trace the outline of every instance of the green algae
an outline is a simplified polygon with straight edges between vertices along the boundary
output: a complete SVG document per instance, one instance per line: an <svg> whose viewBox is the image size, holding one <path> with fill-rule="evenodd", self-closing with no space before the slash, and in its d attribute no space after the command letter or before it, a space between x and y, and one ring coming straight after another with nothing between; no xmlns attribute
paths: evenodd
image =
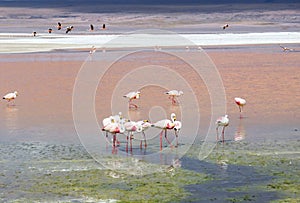
<svg viewBox="0 0 300 203"><path fill-rule="evenodd" d="M95 199L116 199L122 202L142 201L161 202L168 202L177 201L186 197L189 193L183 189L185 185L194 184L200 184L211 179L209 176L191 171L178 168L169 170L165 167L164 171L141 176L130 175L112 170L95 170L79 171L59 172L55 172L50 175L42 175L33 180L34 183L30 189L30 192L39 194L43 193L45 194L63 197L91 197Z"/></svg>
<svg viewBox="0 0 300 203"><path fill-rule="evenodd" d="M243 197L233 197L226 199L226 201L235 202L254 201L255 199L250 195L252 191L274 191L280 194L281 198L272 202L280 203L283 202L300 202L300 174L299 170L300 164L300 158L299 154L300 144L300 140L294 141L278 142L276 141L268 143L258 143L236 142L228 142L223 145L219 144L206 160L211 163L217 164L236 165L253 167L258 173L268 175L272 177L271 181L263 182L259 185L245 186L230 188L225 189L232 193L246 192L250 193ZM195 150L190 150L189 156L196 157Z"/></svg>

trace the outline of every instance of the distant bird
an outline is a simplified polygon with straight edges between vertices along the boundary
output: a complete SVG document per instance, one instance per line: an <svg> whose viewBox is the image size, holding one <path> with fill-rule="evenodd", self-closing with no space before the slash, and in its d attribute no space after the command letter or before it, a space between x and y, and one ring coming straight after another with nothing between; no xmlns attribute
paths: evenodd
<svg viewBox="0 0 300 203"><path fill-rule="evenodd" d="M132 103L133 100L135 99L139 99L140 95L140 92L139 91L133 92L135 91L131 92L130 92L123 96L124 97L129 99L129 108L136 108L137 110L138 106L137 105Z"/></svg>
<svg viewBox="0 0 300 203"><path fill-rule="evenodd" d="M142 121L138 121L136 122L142 126L142 132L144 139L144 144L145 148L147 147L146 136L144 131L150 128L152 125L148 120L140 120ZM140 145L141 150L142 148L142 144L143 140L141 140Z"/></svg>
<svg viewBox="0 0 300 203"><path fill-rule="evenodd" d="M169 99L171 99L173 105L175 105L177 102L175 98L175 97L179 97L179 96L183 95L183 91L173 90L166 92L165 94L169 95Z"/></svg>
<svg viewBox="0 0 300 203"><path fill-rule="evenodd" d="M48 33L52 33L52 29L50 27L48 30Z"/></svg>
<svg viewBox="0 0 300 203"><path fill-rule="evenodd" d="M94 31L94 27L91 23L90 26L90 31Z"/></svg>
<svg viewBox="0 0 300 203"><path fill-rule="evenodd" d="M72 26L68 27L67 26L66 33L67 33L73 30L74 27Z"/></svg>
<svg viewBox="0 0 300 203"><path fill-rule="evenodd" d="M33 34L34 38L37 34L37 32L34 31Z"/></svg>
<svg viewBox="0 0 300 203"><path fill-rule="evenodd" d="M92 54L96 52L96 47L94 46L93 45L89 53Z"/></svg>
<svg viewBox="0 0 300 203"><path fill-rule="evenodd" d="M17 95L18 97L18 92L16 91L12 92L14 93L9 93L3 96L3 99L8 101L9 102L15 99L16 99Z"/></svg>
<svg viewBox="0 0 300 203"><path fill-rule="evenodd" d="M234 98L236 104L238 105L240 113L240 118L242 118L242 110L244 105L246 105L246 100L245 99L236 97L237 98Z"/></svg>
<svg viewBox="0 0 300 203"><path fill-rule="evenodd" d="M293 49L279 45L285 53L285 51L294 51L294 49Z"/></svg>
<svg viewBox="0 0 300 203"><path fill-rule="evenodd" d="M223 25L223 30L224 30L230 26L228 24L224 24L226 25Z"/></svg>
<svg viewBox="0 0 300 203"><path fill-rule="evenodd" d="M102 26L102 29L106 29L106 25L104 23Z"/></svg>
<svg viewBox="0 0 300 203"><path fill-rule="evenodd" d="M217 128L216 126L217 137L217 141L219 140L218 129L219 127L223 126L222 135L222 141L224 144L224 136L225 126L226 128L229 124L229 120L228 115L224 115L226 116L223 116L217 119L216 122Z"/></svg>
<svg viewBox="0 0 300 203"><path fill-rule="evenodd" d="M60 30L62 29L62 26L60 22L58 22L58 24L57 29Z"/></svg>
<svg viewBox="0 0 300 203"><path fill-rule="evenodd" d="M172 143L168 140L167 135L167 130L170 130L174 128L175 126L174 121L176 120L176 116L175 113L172 113L171 116L171 120L167 119L165 119L158 121L153 124L152 123L152 127L153 127L157 128L162 129L162 130L160 134L160 148L162 151L162 135L164 131L165 133L165 138L170 145Z"/></svg>

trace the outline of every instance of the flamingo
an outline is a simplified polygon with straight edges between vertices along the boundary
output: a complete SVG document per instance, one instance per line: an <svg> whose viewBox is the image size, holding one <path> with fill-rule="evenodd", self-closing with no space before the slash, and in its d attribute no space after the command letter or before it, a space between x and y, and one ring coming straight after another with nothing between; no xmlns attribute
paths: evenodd
<svg viewBox="0 0 300 203"><path fill-rule="evenodd" d="M103 119L103 126L102 130L105 131L106 131L106 139L108 135L107 134L108 132L113 134L113 147L115 147L117 142L116 135L118 133L124 133L125 131L124 123L124 119L121 119L118 123L114 116L110 116L110 117Z"/></svg>
<svg viewBox="0 0 300 203"><path fill-rule="evenodd" d="M133 133L135 132L140 133L138 132L142 132L142 125L139 123L132 121L126 121L124 125L125 129L128 133L127 138L126 136L127 142L126 152L127 150L128 152L128 140L130 140L130 149L132 152L132 145Z"/></svg>
<svg viewBox="0 0 300 203"><path fill-rule="evenodd" d="M183 91L173 90L166 92L165 94L169 95L169 99L171 99L173 105L174 105L178 102L175 100L175 97L179 97L179 96L183 95Z"/></svg>
<svg viewBox="0 0 300 203"><path fill-rule="evenodd" d="M138 107L137 105L132 103L133 100L135 99L139 99L140 95L140 92L139 91L133 92L135 91L131 92L130 92L123 96L124 97L129 99L129 108L133 108L132 107L137 109Z"/></svg>
<svg viewBox="0 0 300 203"><path fill-rule="evenodd" d="M175 124L174 128L176 139L176 148L178 145L178 134L182 127L182 123L180 121L176 120L176 116L175 115L174 122L174 126Z"/></svg>
<svg viewBox="0 0 300 203"><path fill-rule="evenodd" d="M14 93L9 93L3 96L3 99L8 101L9 102L15 99L16 99L17 95L18 97L18 92L16 91L12 92Z"/></svg>
<svg viewBox="0 0 300 203"><path fill-rule="evenodd" d="M240 113L240 118L242 118L242 110L244 105L246 105L246 100L242 98L237 97L235 98L234 99L236 104L238 105Z"/></svg>
<svg viewBox="0 0 300 203"><path fill-rule="evenodd" d="M222 135L222 141L224 144L224 136L225 126L226 128L229 124L229 120L228 115L224 115L226 116L223 116L217 119L216 122L217 128L216 126L217 138L217 142L219 139L218 132L218 128L221 126L223 126Z"/></svg>
<svg viewBox="0 0 300 203"><path fill-rule="evenodd" d="M167 138L167 130L173 129L175 126L174 122L176 120L176 116L175 113L172 113L171 116L171 120L167 119L165 119L158 121L151 126L154 127L155 127L163 130L161 131L160 136L160 148L162 151L162 135L164 131L165 133L165 139L169 142L167 143L171 144ZM175 117L175 120L174 119Z"/></svg>
<svg viewBox="0 0 300 203"><path fill-rule="evenodd" d="M146 138L146 136L144 131L150 128L152 125L148 120L141 120L136 122L142 126L142 132L144 139L144 144L145 148L147 147ZM142 148L142 144L143 140L141 140L140 145L141 150Z"/></svg>
<svg viewBox="0 0 300 203"><path fill-rule="evenodd" d="M224 30L230 26L228 24L224 24L226 25L223 25L223 30Z"/></svg>

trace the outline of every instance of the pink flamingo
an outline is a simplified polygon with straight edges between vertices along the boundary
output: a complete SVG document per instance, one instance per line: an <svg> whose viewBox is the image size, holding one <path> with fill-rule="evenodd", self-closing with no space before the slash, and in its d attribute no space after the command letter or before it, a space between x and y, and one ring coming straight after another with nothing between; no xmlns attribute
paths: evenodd
<svg viewBox="0 0 300 203"><path fill-rule="evenodd" d="M168 140L167 135L167 130L173 129L175 126L174 121L176 120L176 116L173 112L171 115L171 120L167 119L165 119L158 121L151 126L154 127L155 127L163 130L161 131L160 136L160 150L162 150L162 135L164 131L165 133L165 138L170 145L171 145L171 142Z"/></svg>
<svg viewBox="0 0 300 203"><path fill-rule="evenodd" d="M165 94L169 95L169 99L171 99L173 105L175 105L177 102L175 98L175 97L179 97L179 96L183 95L183 91L173 90L166 92Z"/></svg>
<svg viewBox="0 0 300 203"><path fill-rule="evenodd" d="M218 129L220 126L223 126L222 135L222 141L224 144L224 136L225 126L226 128L229 124L229 120L228 115L224 115L226 116L223 116L217 119L216 122L217 128L216 126L217 137L217 141L219 140Z"/></svg>
<svg viewBox="0 0 300 203"><path fill-rule="evenodd" d="M129 99L129 108L133 108L132 107L137 109L138 107L137 105L132 103L133 100L135 99L139 99L140 95L140 92L139 91L133 92L135 91L131 92L130 92L123 96L124 97Z"/></svg>
<svg viewBox="0 0 300 203"><path fill-rule="evenodd" d="M245 99L236 97L237 98L234 98L236 104L238 105L240 113L240 118L242 118L242 110L244 105L246 105L246 100Z"/></svg>

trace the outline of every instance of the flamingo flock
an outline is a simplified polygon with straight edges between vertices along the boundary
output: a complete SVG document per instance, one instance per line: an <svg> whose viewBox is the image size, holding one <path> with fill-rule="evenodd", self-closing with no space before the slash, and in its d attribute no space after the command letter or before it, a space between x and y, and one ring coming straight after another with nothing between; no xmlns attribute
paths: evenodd
<svg viewBox="0 0 300 203"><path fill-rule="evenodd" d="M134 135L139 133L143 133L143 138L140 142L140 148L147 147L147 144L145 131L151 127L158 128L162 130L160 134L160 148L162 151L162 136L165 131L165 140L169 143L171 147L174 147L168 139L167 136L167 130L174 130L176 138L176 148L178 145L178 133L180 130L182 125L180 121L177 121L175 113L171 113L171 120L165 119L158 121L154 123L150 123L148 120L132 121L128 119L123 118L121 111L118 115L108 117L103 119L103 126L102 130L106 132L106 138L108 137L108 133L111 133L113 137L112 142L113 147L117 147L120 143L117 138L117 134L122 134L126 136L127 143L126 144L126 150L128 153L128 150L132 151L132 140L134 139Z"/></svg>
<svg viewBox="0 0 300 203"><path fill-rule="evenodd" d="M175 147L179 146L178 145L178 134L182 127L182 122L177 120L175 112L170 114L170 119L165 119L152 123L147 120L132 121L123 117L121 111L119 114L107 117L103 119L102 124L103 126L102 131L106 131L106 138L108 142L108 133L113 134L112 143L113 147L120 145L120 143L117 138L117 134L125 134L127 142L126 150L128 151L128 145L130 145L130 150L132 150L132 139L134 139L134 134L141 133L143 134L143 138L140 142L140 148L147 147L147 144L145 131L151 127L161 129L160 136L160 148L162 151L163 139L163 133L165 138L165 139L171 147L174 147L167 137L168 130L173 130L176 138L176 143ZM225 128L229 125L229 119L228 115L219 117L216 121L216 133L217 141L219 141L219 128L222 127L222 142L224 143L225 132ZM124 95L123 97L128 98L129 108L133 108L137 109L139 107L132 101L140 98L141 91L133 91ZM165 93L165 94L169 95L169 99L171 99L173 105L177 104L176 97L183 95L183 91L172 90ZM242 114L243 108L246 104L246 100L237 96L234 100L239 109L240 115L240 119L243 118ZM17 98L19 92L15 91L3 96L3 100L5 100L9 103Z"/></svg>

